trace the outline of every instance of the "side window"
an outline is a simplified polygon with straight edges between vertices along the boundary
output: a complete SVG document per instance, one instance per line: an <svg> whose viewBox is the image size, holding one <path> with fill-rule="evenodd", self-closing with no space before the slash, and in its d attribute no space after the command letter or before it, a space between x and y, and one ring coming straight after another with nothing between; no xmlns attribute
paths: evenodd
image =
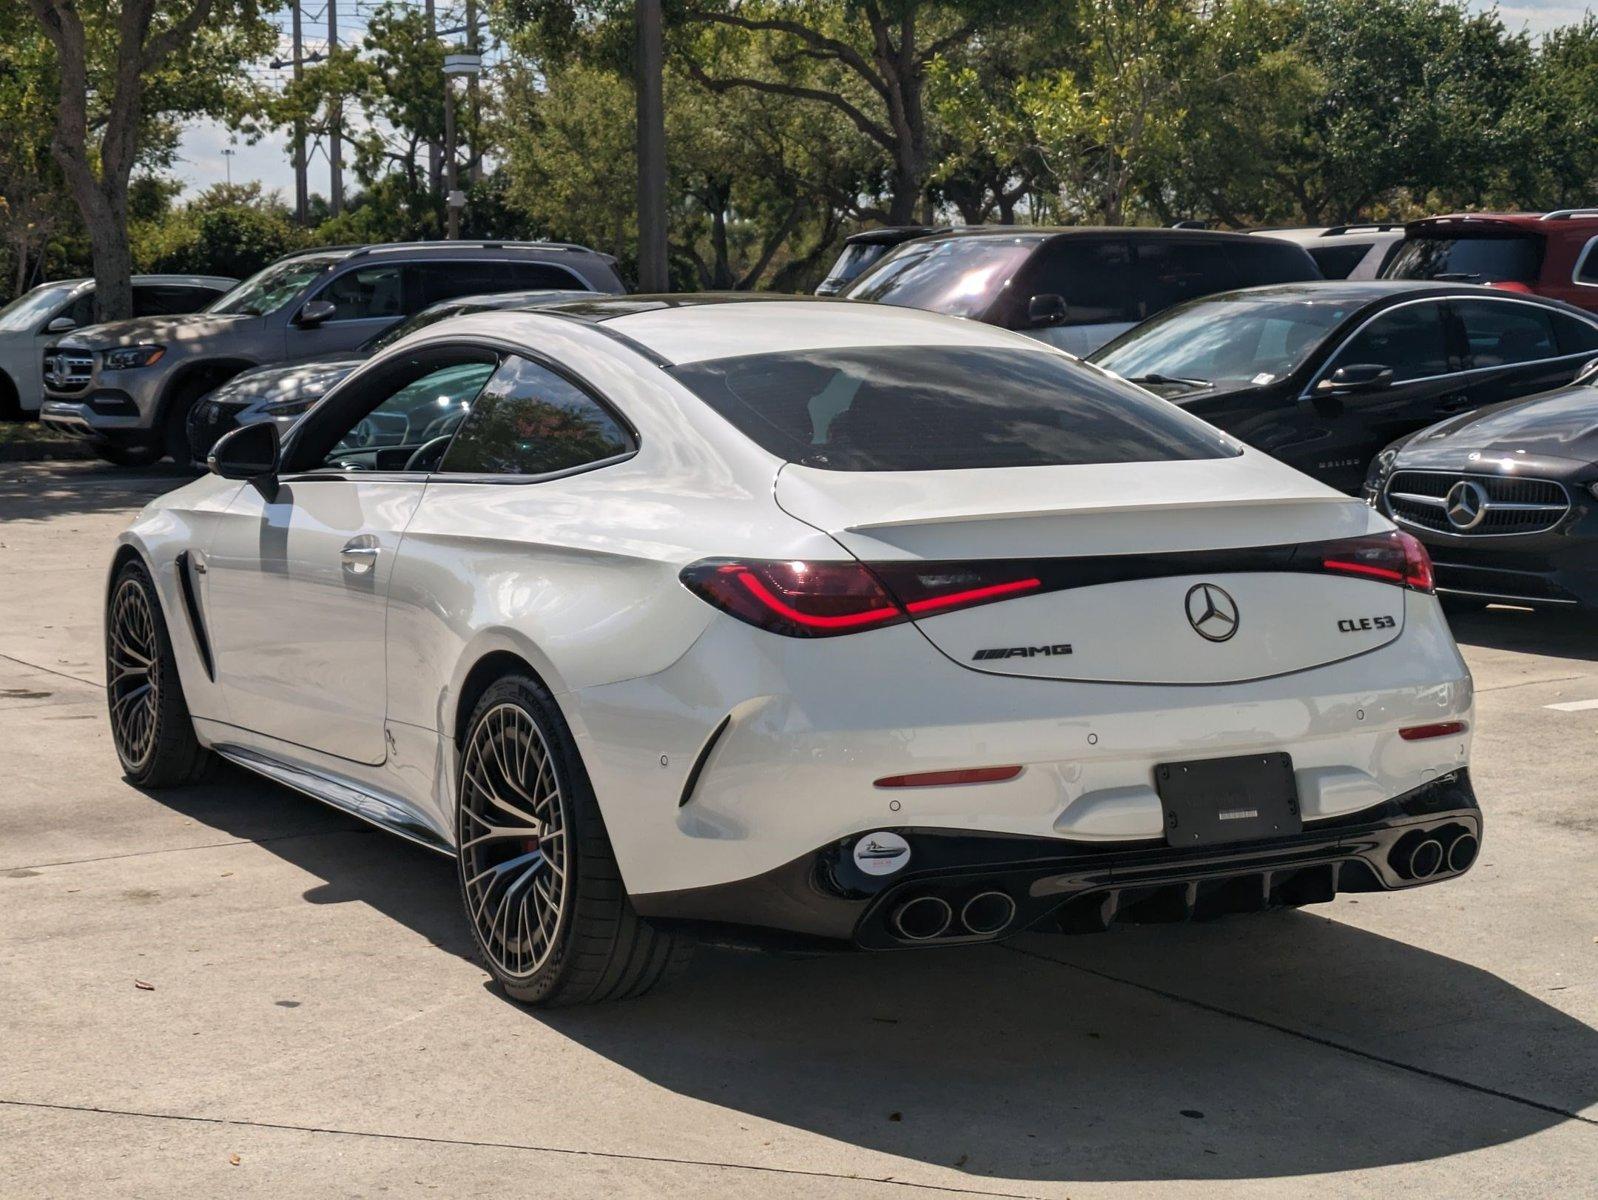
<svg viewBox="0 0 1598 1200"><path fill-rule="evenodd" d="M402 269L396 265L360 267L337 276L314 298L332 303L337 308L330 321L343 321L382 318L395 318L405 315Z"/></svg>
<svg viewBox="0 0 1598 1200"><path fill-rule="evenodd" d="M80 328L94 323L94 290L90 288L85 290L57 315L71 318Z"/></svg>
<svg viewBox="0 0 1598 1200"><path fill-rule="evenodd" d="M611 459L637 448L632 436L598 402L581 389L545 367L519 357L509 357L486 386L449 448L439 469L443 473L526 475L545 475Z"/></svg>
<svg viewBox="0 0 1598 1200"><path fill-rule="evenodd" d="M418 264L412 267L419 281L420 308L464 296L541 289L573 289L588 290L585 284L563 268L550 264L502 261L498 262L431 262Z"/></svg>
<svg viewBox="0 0 1598 1200"><path fill-rule="evenodd" d="M552 264L525 262L507 262L494 265L505 279L505 290L534 290L547 289L570 290L590 290L586 284L565 268Z"/></svg>
<svg viewBox="0 0 1598 1200"><path fill-rule="evenodd" d="M1342 348L1334 360L1334 365L1375 364L1391 368L1396 382L1449 373L1452 368L1449 359L1447 330L1442 305L1434 303L1405 305L1376 318Z"/></svg>
<svg viewBox="0 0 1598 1200"><path fill-rule="evenodd" d="M1067 306L1067 326L1139 321L1131 248L1126 241L1068 237L1058 239L1042 249L1027 275L1026 296L1017 296L1019 325L1025 325L1026 305L1031 295L1055 293L1063 297Z"/></svg>
<svg viewBox="0 0 1598 1200"><path fill-rule="evenodd" d="M1575 354L1598 350L1598 328L1586 321L1572 315L1560 312L1550 313L1554 325L1561 354Z"/></svg>
<svg viewBox="0 0 1598 1200"><path fill-rule="evenodd" d="M1585 246L1575 277L1576 283L1598 286L1598 238L1594 238Z"/></svg>
<svg viewBox="0 0 1598 1200"><path fill-rule="evenodd" d="M1225 243L1226 252L1237 274L1235 282L1227 283L1224 287L1246 287L1313 279L1312 265L1326 277L1333 277L1313 257L1294 244L1266 237L1256 237ZM1363 257L1366 247L1361 247L1359 257Z"/></svg>
<svg viewBox="0 0 1598 1200"><path fill-rule="evenodd" d="M432 470L483 387L495 371L496 362L485 356L475 356L470 361L400 363L376 388L376 404L360 404L339 429L321 437L322 446L332 446L313 460L313 468L346 471L418 472Z"/></svg>
<svg viewBox="0 0 1598 1200"><path fill-rule="evenodd" d="M1455 301L1454 310L1462 324L1469 350L1470 367L1479 368L1507 365L1557 357L1559 350L1550 312L1532 305L1508 302L1476 301Z"/></svg>
<svg viewBox="0 0 1598 1200"><path fill-rule="evenodd" d="M1184 301L1237 287L1237 275L1224 245L1220 242L1163 240L1144 241L1137 245L1137 250L1143 307L1142 316L1146 318Z"/></svg>
<svg viewBox="0 0 1598 1200"><path fill-rule="evenodd" d="M1311 247L1308 252L1326 279L1346 279L1364 258L1371 247L1364 244Z"/></svg>
<svg viewBox="0 0 1598 1200"><path fill-rule="evenodd" d="M176 285L147 285L135 285L133 297L133 313L135 317L145 316L186 314L196 311L215 298L217 293L201 288Z"/></svg>

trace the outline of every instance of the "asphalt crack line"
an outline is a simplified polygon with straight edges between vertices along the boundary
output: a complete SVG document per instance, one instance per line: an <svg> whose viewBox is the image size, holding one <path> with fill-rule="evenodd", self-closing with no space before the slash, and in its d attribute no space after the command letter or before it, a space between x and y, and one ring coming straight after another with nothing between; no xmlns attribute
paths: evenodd
<svg viewBox="0 0 1598 1200"><path fill-rule="evenodd" d="M263 845L289 840L351 834L370 834L380 832L376 828L364 825L357 828L313 830L189 846L167 847L71 860L62 860L49 862L13 864L0 867L1 872L71 866L145 857L164 854L252 845Z"/></svg>
<svg viewBox="0 0 1598 1200"><path fill-rule="evenodd" d="M258 1129L425 1144L539 1153L615 1161L711 1168L795 1177L882 1184L911 1189L1012 1200L1044 1200L1036 1195L922 1183L885 1176L862 1175L733 1162L596 1150L488 1140L464 1139L364 1130L343 1129L296 1124L74 1105L0 1098L0 1106L40 1110L85 1113L140 1119L203 1124L221 1127Z"/></svg>
<svg viewBox="0 0 1598 1200"><path fill-rule="evenodd" d="M1598 1128L1598 1120L1557 1106L1392 1058L1256 1016L1186 996L1159 987L1006 944L1003 948L1017 954L1136 989L1213 1014L1231 1018L1418 1076L1521 1105Z"/></svg>
<svg viewBox="0 0 1598 1200"><path fill-rule="evenodd" d="M1590 673L1543 679L1532 679L1486 687L1477 687L1475 690L1478 694L1508 690L1534 685L1567 682L1590 678Z"/></svg>
<svg viewBox="0 0 1598 1200"><path fill-rule="evenodd" d="M16 658L10 655L0 653L0 659L34 670L87 685L102 691L106 688L103 682L86 679L64 672Z"/></svg>

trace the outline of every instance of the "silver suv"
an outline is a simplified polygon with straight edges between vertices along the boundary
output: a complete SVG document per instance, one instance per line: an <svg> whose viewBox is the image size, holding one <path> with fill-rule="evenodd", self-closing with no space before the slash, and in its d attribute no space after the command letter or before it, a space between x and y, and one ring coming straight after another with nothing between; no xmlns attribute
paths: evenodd
<svg viewBox="0 0 1598 1200"><path fill-rule="evenodd" d="M398 321L434 303L461 295L554 288L621 294L625 290L611 257L580 246L557 243L436 242L317 249L284 257L262 270L197 314L113 322L73 332L51 345L42 356L45 397L39 420L52 428L86 439L106 460L129 465L148 464L167 455L188 463L187 416L195 401L250 366L320 357L357 346Z"/></svg>

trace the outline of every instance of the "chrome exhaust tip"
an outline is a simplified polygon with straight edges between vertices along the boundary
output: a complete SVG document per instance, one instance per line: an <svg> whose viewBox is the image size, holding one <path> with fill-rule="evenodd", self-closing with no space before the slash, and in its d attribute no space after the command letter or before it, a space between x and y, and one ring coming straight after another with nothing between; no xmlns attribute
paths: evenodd
<svg viewBox="0 0 1598 1200"><path fill-rule="evenodd" d="M1479 843L1477 838L1467 833L1461 835L1454 840L1447 851L1447 865L1449 870L1455 872L1463 872L1471 866L1479 850Z"/></svg>
<svg viewBox="0 0 1598 1200"><path fill-rule="evenodd" d="M968 899L962 907L960 914L961 925L969 933L977 935L992 935L1003 931L1015 917L1016 905L1010 896L1004 892L995 890L981 892Z"/></svg>
<svg viewBox="0 0 1598 1200"><path fill-rule="evenodd" d="M937 937L946 932L952 921L952 909L946 901L934 895L923 895L908 901L895 910L892 919L893 927L900 936L909 941L926 941Z"/></svg>
<svg viewBox="0 0 1598 1200"><path fill-rule="evenodd" d="M1418 843L1410 854L1408 864L1410 876L1415 879L1425 879L1435 874L1444 862L1444 851L1441 843L1435 839L1427 839Z"/></svg>

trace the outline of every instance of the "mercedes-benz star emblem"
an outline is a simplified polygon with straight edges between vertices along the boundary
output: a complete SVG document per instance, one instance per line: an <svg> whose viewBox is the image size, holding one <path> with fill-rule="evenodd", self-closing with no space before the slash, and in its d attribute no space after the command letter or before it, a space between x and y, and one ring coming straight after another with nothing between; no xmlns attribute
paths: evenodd
<svg viewBox="0 0 1598 1200"><path fill-rule="evenodd" d="M1201 637L1213 642L1224 642L1233 637L1239 625L1239 615L1236 601L1223 589L1211 583L1201 583L1190 588L1185 597L1186 614L1192 627Z"/></svg>
<svg viewBox="0 0 1598 1200"><path fill-rule="evenodd" d="M1450 524L1460 530L1468 530L1478 526L1485 517L1489 496L1484 486L1472 480L1461 480L1451 487L1445 496L1445 512Z"/></svg>

